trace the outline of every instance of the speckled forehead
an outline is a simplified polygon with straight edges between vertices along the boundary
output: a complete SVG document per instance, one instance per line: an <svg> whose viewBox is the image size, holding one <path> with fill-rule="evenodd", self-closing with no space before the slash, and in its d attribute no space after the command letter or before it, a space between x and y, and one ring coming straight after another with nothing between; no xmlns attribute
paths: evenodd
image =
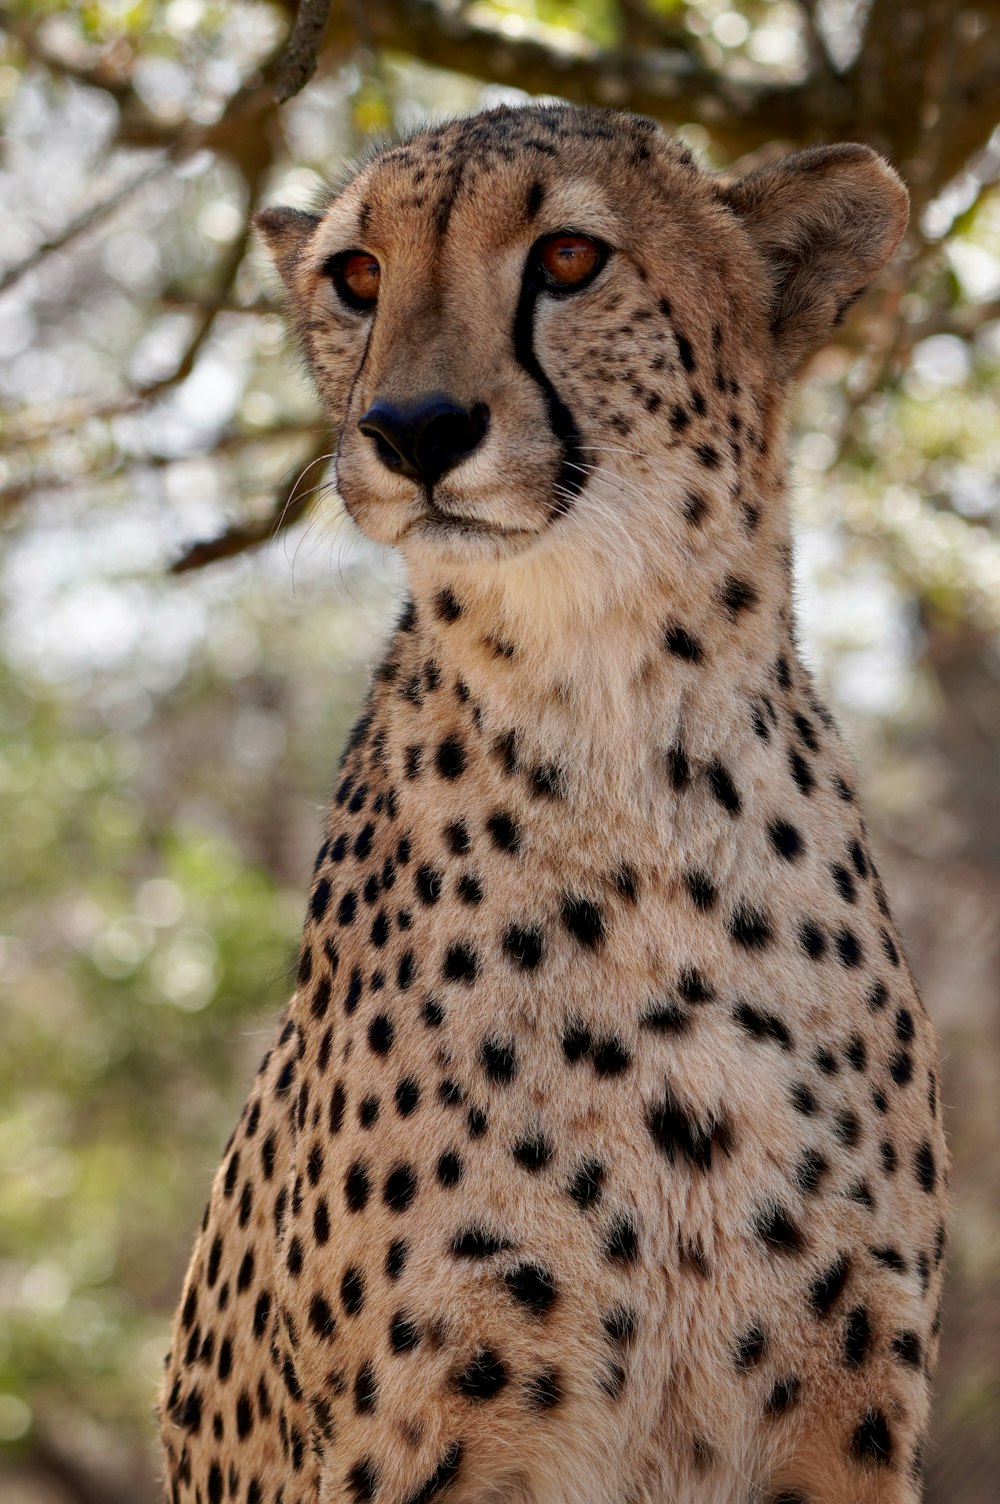
<svg viewBox="0 0 1000 1504"><path fill-rule="evenodd" d="M562 228L577 229L616 242L624 219L612 202L606 173L571 141L552 153L539 154L531 141L501 154L472 146L460 155L430 152L433 141L387 153L356 179L328 217L328 224L353 225L358 241L376 253L403 244L440 244L458 231L476 248L534 239L538 235Z"/></svg>

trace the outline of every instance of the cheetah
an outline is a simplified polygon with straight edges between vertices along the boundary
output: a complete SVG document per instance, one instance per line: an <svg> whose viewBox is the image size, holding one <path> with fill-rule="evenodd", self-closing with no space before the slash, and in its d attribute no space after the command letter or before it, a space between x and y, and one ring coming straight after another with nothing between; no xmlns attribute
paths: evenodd
<svg viewBox="0 0 1000 1504"><path fill-rule="evenodd" d="M318 214L269 208L257 220L287 288L291 318L339 441L335 475L346 510L370 539L401 549L411 590L345 751L315 865L294 992L222 1160L183 1291L160 1404L169 1494L175 1504L786 1504L913 1504L920 1496L920 1451L939 1330L947 1174L934 1034L909 974L865 832L848 752L795 649L783 412L793 374L897 249L908 217L906 189L877 154L858 144L809 149L738 176L709 173L651 121L609 111L545 105L495 110L429 128L376 152Z"/></svg>

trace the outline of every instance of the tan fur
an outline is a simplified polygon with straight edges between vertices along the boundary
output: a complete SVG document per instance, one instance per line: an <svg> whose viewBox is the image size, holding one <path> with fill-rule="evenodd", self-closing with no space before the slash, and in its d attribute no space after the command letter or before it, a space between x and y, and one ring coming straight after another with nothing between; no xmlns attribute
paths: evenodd
<svg viewBox="0 0 1000 1504"><path fill-rule="evenodd" d="M782 413L788 374L899 243L906 195L891 170L860 146L805 153L736 183L711 177L649 123L605 112L533 107L437 127L375 157L319 217L271 210L260 221L290 290L291 313L339 437L338 482L347 508L370 537L403 549L413 594L348 747L318 860L296 991L221 1166L186 1283L162 1405L169 1487L176 1501L540 1504L914 1504L936 1342L946 1175L932 1031L907 973L858 812L849 758L793 647ZM490 407L487 436L432 492L388 470L356 423L375 399L410 403L433 391ZM557 495L563 447L544 387L513 336L527 258L538 236L566 229L601 237L614 254L588 289L535 301L530 326L534 357L579 431L582 489ZM383 278L374 316L344 309L323 270L329 256L355 246L378 256Z"/></svg>

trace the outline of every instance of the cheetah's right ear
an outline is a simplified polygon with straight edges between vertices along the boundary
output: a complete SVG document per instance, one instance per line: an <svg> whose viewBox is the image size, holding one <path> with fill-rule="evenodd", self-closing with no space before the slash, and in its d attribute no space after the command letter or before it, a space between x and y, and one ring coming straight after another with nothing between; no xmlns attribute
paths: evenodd
<svg viewBox="0 0 1000 1504"><path fill-rule="evenodd" d="M271 207L258 212L254 218L254 224L263 235L276 266L285 284L290 289L305 246L320 223L320 216L291 208Z"/></svg>
<svg viewBox="0 0 1000 1504"><path fill-rule="evenodd" d="M771 330L789 374L811 353L894 255L905 231L909 211L907 190L894 170L873 149L857 143L806 149L719 186L720 201L739 216L766 264L772 283Z"/></svg>

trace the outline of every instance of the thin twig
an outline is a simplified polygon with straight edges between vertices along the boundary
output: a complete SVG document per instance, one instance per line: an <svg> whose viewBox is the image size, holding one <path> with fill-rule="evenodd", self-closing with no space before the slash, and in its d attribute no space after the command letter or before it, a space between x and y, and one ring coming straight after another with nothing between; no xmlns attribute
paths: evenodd
<svg viewBox="0 0 1000 1504"><path fill-rule="evenodd" d="M116 209L132 194L171 166L176 155L176 150L169 150L154 164L146 168L102 199L87 208L56 235L41 243L19 263L7 270L0 279L0 296L40 264L45 257L66 247Z"/></svg>

